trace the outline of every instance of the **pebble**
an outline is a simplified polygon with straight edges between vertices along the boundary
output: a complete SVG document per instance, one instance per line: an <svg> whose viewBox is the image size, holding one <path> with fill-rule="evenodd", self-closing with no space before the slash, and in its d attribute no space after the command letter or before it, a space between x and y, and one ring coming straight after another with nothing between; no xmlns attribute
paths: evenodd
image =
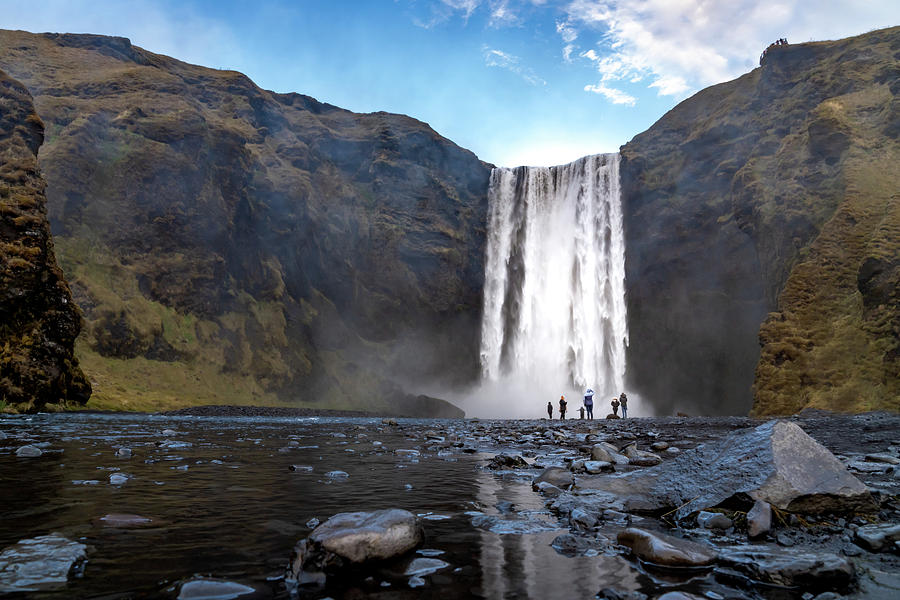
<svg viewBox="0 0 900 600"><path fill-rule="evenodd" d="M719 529L724 530L733 526L732 520L720 513L714 513L705 511L701 511L697 516L697 521L698 525L706 529Z"/></svg>
<svg viewBox="0 0 900 600"><path fill-rule="evenodd" d="M115 456L121 458L132 458L132 449L125 447L123 447L116 450Z"/></svg>
<svg viewBox="0 0 900 600"><path fill-rule="evenodd" d="M127 475L119 473L112 473L109 477L109 483L113 485L120 485L124 484L128 481L129 477Z"/></svg>
<svg viewBox="0 0 900 600"><path fill-rule="evenodd" d="M177 600L231 600L257 592L254 588L234 582L220 579L206 578L196 578L186 582L181 586Z"/></svg>
<svg viewBox="0 0 900 600"><path fill-rule="evenodd" d="M325 476L332 480L339 479L345 479L349 477L349 474L343 471L337 470L333 471L330 471L325 474Z"/></svg>

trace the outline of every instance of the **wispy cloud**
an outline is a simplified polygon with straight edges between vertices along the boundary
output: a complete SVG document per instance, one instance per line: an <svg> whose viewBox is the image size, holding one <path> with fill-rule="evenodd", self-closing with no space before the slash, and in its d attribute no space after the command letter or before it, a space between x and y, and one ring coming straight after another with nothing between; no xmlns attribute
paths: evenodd
<svg viewBox="0 0 900 600"><path fill-rule="evenodd" d="M618 89L608 87L602 83L598 85L586 85L583 90L601 95L605 97L614 104L622 104L632 106L636 105L636 98Z"/></svg>
<svg viewBox="0 0 900 600"><path fill-rule="evenodd" d="M520 58L497 49L494 49L484 46L482 50L486 67L498 67L509 71L519 76L531 85L539 86L543 86L548 83L536 74L532 69L521 64Z"/></svg>
<svg viewBox="0 0 900 600"><path fill-rule="evenodd" d="M787 36L797 41L836 38L860 33L875 26L895 25L897 13L890 0L874 0L864 3L847 0L820 0L814 9L802 0L771 0L763 4L755 0L703 1L689 0L571 0L564 8L566 19L556 27L562 39L564 56L571 57L573 49L566 50L576 37L584 46L585 38L595 41L590 50L578 55L592 62L600 75L600 84L590 88L610 89L607 84L614 81L645 82L661 95L681 97L699 88L734 78L756 66L756 59L763 48L774 39Z"/></svg>

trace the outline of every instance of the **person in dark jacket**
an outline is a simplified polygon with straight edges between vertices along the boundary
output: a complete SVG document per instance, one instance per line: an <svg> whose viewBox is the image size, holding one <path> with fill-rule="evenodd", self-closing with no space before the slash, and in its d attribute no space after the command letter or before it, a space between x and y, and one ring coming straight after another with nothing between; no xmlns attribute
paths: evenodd
<svg viewBox="0 0 900 600"><path fill-rule="evenodd" d="M564 396L561 396L559 402L560 421L561 420L565 420L566 404L567 404L564 398Z"/></svg>
<svg viewBox="0 0 900 600"><path fill-rule="evenodd" d="M627 418L627 397L625 393L623 392L620 396L619 401L621 405L623 418Z"/></svg>
<svg viewBox="0 0 900 600"><path fill-rule="evenodd" d="M588 389L585 393L584 400L584 407L586 410L588 420L593 420L593 397L594 393L592 389Z"/></svg>
<svg viewBox="0 0 900 600"><path fill-rule="evenodd" d="M552 420L552 416L553 410L552 402L548 401L547 407L548 417L548 418Z"/></svg>
<svg viewBox="0 0 900 600"><path fill-rule="evenodd" d="M620 405L620 403L618 399L614 397L611 402L611 405L613 412L614 415L618 416L618 409Z"/></svg>

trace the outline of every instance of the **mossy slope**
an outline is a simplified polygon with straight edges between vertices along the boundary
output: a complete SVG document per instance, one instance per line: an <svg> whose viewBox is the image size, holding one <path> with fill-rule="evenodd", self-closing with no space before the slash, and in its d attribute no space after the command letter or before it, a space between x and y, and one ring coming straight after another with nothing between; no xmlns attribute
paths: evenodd
<svg viewBox="0 0 900 600"><path fill-rule="evenodd" d="M57 264L46 211L45 184L38 169L37 152L43 140L43 124L35 112L31 97L24 86L0 71L0 407L25 411L41 410L84 404L91 394L91 389L75 358L73 347L81 326L81 318L70 291Z"/></svg>
<svg viewBox="0 0 900 600"><path fill-rule="evenodd" d="M630 377L634 386L666 408L726 414L751 410L755 415L790 413L808 406L843 410L898 409L898 349L900 345L900 304L897 299L900 220L897 207L900 176L898 165L900 28L895 27L844 40L774 47L759 68L733 81L708 88L682 103L623 148L623 181L627 202L629 308L631 312Z"/></svg>
<svg viewBox="0 0 900 600"><path fill-rule="evenodd" d="M241 73L202 68L139 49L123 38L2 31L0 35L0 66L19 76L34 96L38 113L47 124L47 141L39 156L48 184L49 213L63 265L87 323L78 348L103 406L152 408L197 403L286 403L347 408L390 407L409 400L399 382L471 379L476 372L486 190L490 167L412 118L384 113L355 114L298 94L278 94L260 89Z"/></svg>

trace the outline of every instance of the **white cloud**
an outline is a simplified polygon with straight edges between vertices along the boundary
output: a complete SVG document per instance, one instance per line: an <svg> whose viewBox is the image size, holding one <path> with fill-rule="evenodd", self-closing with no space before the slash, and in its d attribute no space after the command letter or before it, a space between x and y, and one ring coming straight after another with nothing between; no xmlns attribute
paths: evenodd
<svg viewBox="0 0 900 600"><path fill-rule="evenodd" d="M521 64L520 58L497 49L493 49L486 46L482 49L486 66L503 68L518 75L531 85L538 85L542 86L548 83L538 76L532 69Z"/></svg>
<svg viewBox="0 0 900 600"><path fill-rule="evenodd" d="M601 89L605 82L625 80L633 83L646 79L659 94L681 97L696 89L734 78L755 67L760 52L775 39L785 37L794 42L804 42L813 39L833 39L862 33L873 28L894 25L897 17L895 0L872 0L862 3L851 0L820 0L814 4L806 0L772 0L764 4L755 0L629 0L625 2L610 0L573 0L565 6L565 28L571 28L582 42L590 36L597 40L595 47L578 55L592 62L601 76Z"/></svg>
<svg viewBox="0 0 900 600"><path fill-rule="evenodd" d="M508 0L495 0L490 3L490 17L489 26L500 28L499 27L519 25L522 21L519 17L510 7Z"/></svg>
<svg viewBox="0 0 900 600"><path fill-rule="evenodd" d="M460 11L464 13L464 19L467 19L471 16L481 3L480 0L441 0L442 3L454 11Z"/></svg>
<svg viewBox="0 0 900 600"><path fill-rule="evenodd" d="M574 42L578 36L578 31L566 21L556 21L556 30L560 35L563 41L568 44Z"/></svg>
<svg viewBox="0 0 900 600"><path fill-rule="evenodd" d="M598 85L586 85L583 90L601 95L605 97L614 104L622 104L632 106L634 106L636 102L636 98L620 90L614 88L610 88L602 83Z"/></svg>

